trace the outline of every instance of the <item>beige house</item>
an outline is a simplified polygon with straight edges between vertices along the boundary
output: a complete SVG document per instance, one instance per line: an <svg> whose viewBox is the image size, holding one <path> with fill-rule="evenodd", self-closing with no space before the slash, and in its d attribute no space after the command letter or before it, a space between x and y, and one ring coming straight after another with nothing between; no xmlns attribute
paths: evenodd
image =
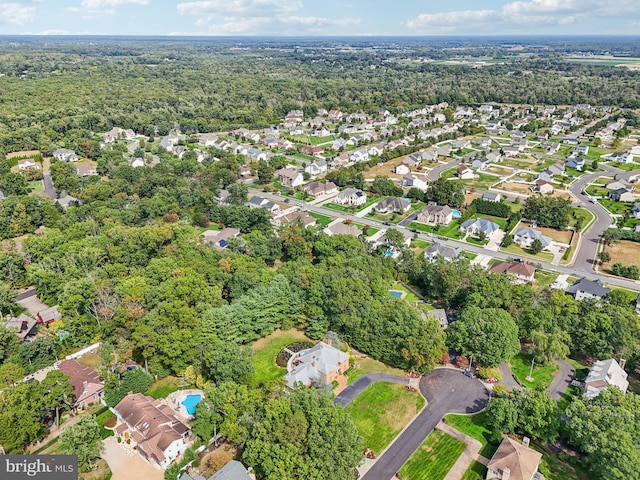
<svg viewBox="0 0 640 480"><path fill-rule="evenodd" d="M505 437L497 450L487 465L487 471L486 480L544 480L544 477L537 471L542 459L542 454L528 447L529 439L525 436L522 444L509 437Z"/></svg>
<svg viewBox="0 0 640 480"><path fill-rule="evenodd" d="M421 211L417 216L415 220L416 222L430 225L447 225L453 220L453 210L447 205L441 206L443 205L430 204Z"/></svg>
<svg viewBox="0 0 640 480"><path fill-rule="evenodd" d="M286 186L291 187L296 187L304 183L303 175L295 170L285 168L275 171L276 178L277 177L279 182Z"/></svg>

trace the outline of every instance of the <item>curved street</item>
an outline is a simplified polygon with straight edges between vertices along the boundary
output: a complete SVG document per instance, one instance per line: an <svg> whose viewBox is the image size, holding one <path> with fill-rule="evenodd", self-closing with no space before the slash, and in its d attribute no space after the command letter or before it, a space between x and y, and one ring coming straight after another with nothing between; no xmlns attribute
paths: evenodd
<svg viewBox="0 0 640 480"><path fill-rule="evenodd" d="M420 392L428 400L428 405L393 442L379 458L372 467L361 479L366 480L389 480L395 475L422 443L444 416L449 413L461 413L468 414L475 413L481 410L487 405L489 398L489 393L479 380L466 377L460 370L448 368L438 368L428 375L421 378L420 383Z"/></svg>

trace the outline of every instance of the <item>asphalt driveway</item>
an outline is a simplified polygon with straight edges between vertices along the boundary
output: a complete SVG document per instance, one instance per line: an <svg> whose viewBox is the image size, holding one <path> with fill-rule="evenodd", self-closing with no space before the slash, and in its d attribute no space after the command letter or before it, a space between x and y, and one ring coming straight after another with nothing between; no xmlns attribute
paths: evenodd
<svg viewBox="0 0 640 480"><path fill-rule="evenodd" d="M395 475L422 443L443 417L446 413L463 413L470 414L482 410L489 401L489 393L478 379L471 379L463 375L460 370L445 368L440 368L420 380L420 390L422 394L428 400L428 405L388 448L367 473L363 476L361 480L389 480Z"/></svg>
<svg viewBox="0 0 640 480"><path fill-rule="evenodd" d="M559 369L548 389L548 395L555 400L559 400L567 389L575 375L575 369L567 362L563 360L554 360L557 365L558 365Z"/></svg>
<svg viewBox="0 0 640 480"><path fill-rule="evenodd" d="M370 385L376 382L382 381L400 384L408 384L408 378L386 373L371 373L363 375L355 380L352 384L347 387L339 394L334 399L334 403L345 407L348 405Z"/></svg>

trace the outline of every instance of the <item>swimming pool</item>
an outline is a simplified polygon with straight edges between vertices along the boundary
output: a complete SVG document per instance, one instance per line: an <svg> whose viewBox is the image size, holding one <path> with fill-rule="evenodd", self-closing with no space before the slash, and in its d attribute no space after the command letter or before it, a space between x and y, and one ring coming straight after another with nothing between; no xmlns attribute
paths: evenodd
<svg viewBox="0 0 640 480"><path fill-rule="evenodd" d="M461 217L461 215L462 215L460 211L455 209L452 209L452 216L455 217Z"/></svg>
<svg viewBox="0 0 640 480"><path fill-rule="evenodd" d="M390 290L389 289L388 293L393 296L397 298L401 298L403 293L402 291Z"/></svg>
<svg viewBox="0 0 640 480"><path fill-rule="evenodd" d="M203 396L197 394L186 395L185 399L181 402L185 407L189 415L194 415L196 406L201 400Z"/></svg>

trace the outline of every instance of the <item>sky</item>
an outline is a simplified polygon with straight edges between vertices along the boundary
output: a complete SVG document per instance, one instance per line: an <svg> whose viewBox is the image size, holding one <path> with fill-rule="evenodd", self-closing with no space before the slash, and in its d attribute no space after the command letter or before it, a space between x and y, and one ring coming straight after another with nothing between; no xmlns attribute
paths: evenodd
<svg viewBox="0 0 640 480"><path fill-rule="evenodd" d="M334 0L0 0L0 35L32 34L43 35L120 35L315 36L410 35L632 35L640 33L640 0L348 0L344 1Z"/></svg>

